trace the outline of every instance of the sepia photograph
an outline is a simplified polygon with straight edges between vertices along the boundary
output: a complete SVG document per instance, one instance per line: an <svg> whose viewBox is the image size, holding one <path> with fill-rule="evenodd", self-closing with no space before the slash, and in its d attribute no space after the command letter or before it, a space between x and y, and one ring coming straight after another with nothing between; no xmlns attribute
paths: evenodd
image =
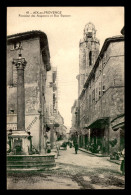
<svg viewBox="0 0 131 195"><path fill-rule="evenodd" d="M67 6L65 7L59 6L43 7L7 7L6 58L6 90L7 92L6 103L6 184L7 190L70 190L95 190L99 189L104 190L110 190L114 189L121 190L125 189L125 106L124 102L125 98L125 50L125 41L124 6L87 6L83 7Z"/></svg>

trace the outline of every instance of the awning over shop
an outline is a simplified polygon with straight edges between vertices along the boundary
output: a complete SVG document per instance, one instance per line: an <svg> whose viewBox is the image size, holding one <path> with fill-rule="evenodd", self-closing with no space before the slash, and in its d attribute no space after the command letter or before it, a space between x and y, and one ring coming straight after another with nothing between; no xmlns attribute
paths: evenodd
<svg viewBox="0 0 131 195"><path fill-rule="evenodd" d="M107 126L108 124L109 117L102 117L104 118L100 118L95 121L86 127L87 129L92 128L104 128L106 124Z"/></svg>
<svg viewBox="0 0 131 195"><path fill-rule="evenodd" d="M111 121L111 125L113 130L116 131L120 128L124 128L125 124L124 114L123 114L121 115L120 115L115 118Z"/></svg>
<svg viewBox="0 0 131 195"><path fill-rule="evenodd" d="M120 128L124 128L125 124L123 121L122 123L118 124L117 125L112 127L113 130L116 131Z"/></svg>

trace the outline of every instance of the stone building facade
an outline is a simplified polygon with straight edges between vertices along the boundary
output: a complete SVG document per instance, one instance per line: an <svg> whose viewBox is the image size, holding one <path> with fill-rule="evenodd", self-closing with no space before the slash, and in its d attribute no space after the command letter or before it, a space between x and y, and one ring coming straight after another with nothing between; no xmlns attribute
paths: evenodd
<svg viewBox="0 0 131 195"><path fill-rule="evenodd" d="M46 124L46 129L45 139L50 141L51 143L51 147L53 148L54 143L57 138L54 130L55 118L54 114L58 113L58 98L57 100L58 93L57 79L57 71L56 67L52 67L50 71L47 73L46 88L45 101L46 99L46 114L45 118Z"/></svg>
<svg viewBox="0 0 131 195"><path fill-rule="evenodd" d="M67 133L66 132L64 124L64 120L59 111L58 110L58 91L57 74L57 69L56 67L52 67L50 71L47 73L46 88L45 98L46 102L46 114L45 118L46 124L46 128L45 141L48 140L51 142L51 146L53 149L56 140L60 138L58 137L65 137L63 136Z"/></svg>
<svg viewBox="0 0 131 195"><path fill-rule="evenodd" d="M18 58L19 50L21 49L22 56L26 59L27 63L24 72L25 96L25 130L31 132L32 137L33 135L32 143L36 150L41 151L44 146L43 138L45 130L45 123L44 119L45 111L45 95L46 77L47 71L51 70L50 60L50 56L47 36L44 32L38 31L32 31L11 35L7 37L7 130L11 129L15 131L17 128L17 73L16 68L12 62L14 59Z"/></svg>
<svg viewBox="0 0 131 195"><path fill-rule="evenodd" d="M45 93L46 101L46 110L48 117L47 116L48 120L52 115L53 117L53 114L58 112L58 90L57 75L57 69L56 67L52 67L50 71L47 73L46 86L46 95Z"/></svg>
<svg viewBox="0 0 131 195"><path fill-rule="evenodd" d="M83 84L83 89L81 86L81 92L78 99L79 110L78 111L79 116L78 119L78 124L77 128L79 133L79 143L80 147L87 148L89 144L93 144L99 146L100 152L103 153L108 154L114 151L122 150L124 146L124 35L119 36L112 37L106 39L98 56L97 52L97 57L93 64L91 68L87 68L89 71L88 76ZM122 121L122 128L119 128L119 124L117 130L115 130L115 124L120 118ZM113 141L116 144L112 145ZM92 25L92 29L95 27ZM81 57L80 59L80 65L81 63ZM88 58L90 57L88 54ZM89 64L86 65L89 66Z"/></svg>

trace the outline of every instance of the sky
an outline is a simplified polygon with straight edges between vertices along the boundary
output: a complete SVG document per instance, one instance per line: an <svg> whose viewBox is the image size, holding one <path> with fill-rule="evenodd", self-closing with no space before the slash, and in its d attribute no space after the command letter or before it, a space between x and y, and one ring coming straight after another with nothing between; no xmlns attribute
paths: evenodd
<svg viewBox="0 0 131 195"><path fill-rule="evenodd" d="M124 7L7 7L7 35L34 30L40 30L46 33L48 40L50 53L50 57L51 65L57 67L58 91L58 108L61 114L64 119L64 125L71 128L71 108L74 102L74 100L78 98L78 82L76 77L79 73L79 42L83 37L83 31L86 24L90 22L94 24L97 31L96 36L100 41L100 50L106 38L118 35L120 35L120 32L124 25ZM52 14L53 11L57 12L57 14Z"/></svg>

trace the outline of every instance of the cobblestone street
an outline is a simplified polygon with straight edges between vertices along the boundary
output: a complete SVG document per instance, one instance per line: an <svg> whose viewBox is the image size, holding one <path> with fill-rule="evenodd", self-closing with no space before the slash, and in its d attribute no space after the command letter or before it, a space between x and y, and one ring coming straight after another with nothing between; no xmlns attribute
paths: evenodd
<svg viewBox="0 0 131 195"><path fill-rule="evenodd" d="M12 173L8 173L7 180L7 188L10 189L124 189L124 176L121 175L120 170L120 165L107 161L107 157L97 157L93 155L79 151L78 150L78 154L75 154L74 148L67 148L67 150L60 150L60 155L56 161L56 167L53 168L42 172L32 172Z"/></svg>

